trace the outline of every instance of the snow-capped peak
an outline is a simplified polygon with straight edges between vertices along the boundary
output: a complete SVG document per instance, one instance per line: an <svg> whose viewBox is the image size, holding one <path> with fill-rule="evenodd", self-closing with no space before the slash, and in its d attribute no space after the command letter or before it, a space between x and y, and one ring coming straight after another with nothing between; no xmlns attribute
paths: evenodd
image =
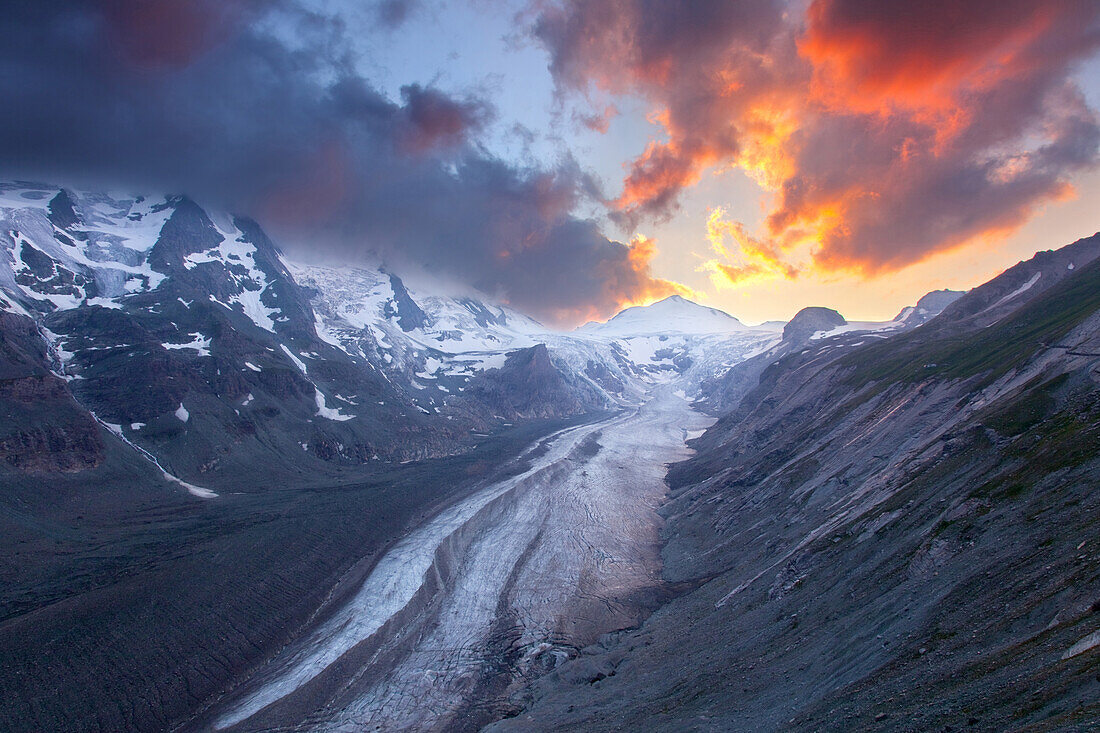
<svg viewBox="0 0 1100 733"><path fill-rule="evenodd" d="M700 305L678 295L674 295L647 306L634 306L625 309L605 323L590 322L579 328L578 332L586 334L613 336L671 333L684 334L719 334L745 331L747 327L734 317L720 310Z"/></svg>

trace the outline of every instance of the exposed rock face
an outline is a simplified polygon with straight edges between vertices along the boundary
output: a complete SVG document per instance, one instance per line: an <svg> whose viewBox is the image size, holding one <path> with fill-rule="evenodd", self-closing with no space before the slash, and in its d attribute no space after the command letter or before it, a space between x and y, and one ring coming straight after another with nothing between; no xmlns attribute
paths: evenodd
<svg viewBox="0 0 1100 733"><path fill-rule="evenodd" d="M103 460L103 445L96 422L76 404L65 382L50 373L44 342L30 318L0 311L0 461L23 473L77 472L97 466Z"/></svg>
<svg viewBox="0 0 1100 733"><path fill-rule="evenodd" d="M944 289L929 292L920 298L915 306L904 308L893 320L904 323L908 327L914 327L922 324L938 315L948 306L965 295L965 291L959 291Z"/></svg>
<svg viewBox="0 0 1100 733"><path fill-rule="evenodd" d="M609 640L535 684L527 711L489 730L784 730L1020 728L1086 730L1094 723L1095 656L1068 654L1097 628L1095 599L1100 596L1100 558L1094 550L1100 505L1100 262L1076 267L1044 291L1020 298L1005 316L1002 299L1054 263L1066 270L1065 251L1042 256L973 291L928 325L857 347L800 350L775 362L737 407L695 443L698 455L672 469L665 556L667 579L695 588L656 612L640 630ZM1078 243L1069 252L1078 264L1087 257ZM989 324L989 308L1003 314Z"/></svg>
<svg viewBox="0 0 1100 733"><path fill-rule="evenodd" d="M557 418L577 415L609 406L598 393L578 381L568 382L562 372L555 367L544 343L509 354L503 368L490 370L473 380L466 390L466 397L496 413L511 418Z"/></svg>
<svg viewBox="0 0 1100 733"><path fill-rule="evenodd" d="M409 331L425 326L427 320L427 316L412 299L400 278L390 273L389 277L394 296L390 311L386 312L386 316L395 316L402 330Z"/></svg>
<svg viewBox="0 0 1100 733"><path fill-rule="evenodd" d="M52 375L6 380L0 383L0 413L0 424L4 425L0 440L0 459L19 471L36 474L79 472L97 466L103 458L103 447L97 424L78 408L62 382Z"/></svg>
<svg viewBox="0 0 1100 733"><path fill-rule="evenodd" d="M841 314L832 309L821 307L807 307L799 311L792 320L785 325L783 331L783 340L793 345L800 345L808 341L813 334L822 331L828 331L848 323Z"/></svg>

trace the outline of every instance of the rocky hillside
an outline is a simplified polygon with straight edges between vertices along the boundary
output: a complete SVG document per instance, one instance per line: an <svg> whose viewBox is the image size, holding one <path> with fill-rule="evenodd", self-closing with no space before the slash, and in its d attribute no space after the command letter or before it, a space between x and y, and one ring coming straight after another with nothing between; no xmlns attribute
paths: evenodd
<svg viewBox="0 0 1100 733"><path fill-rule="evenodd" d="M782 337L777 343L735 364L715 377L702 381L698 407L713 415L721 415L735 408L746 394L756 387L764 371L784 357L797 351L804 350L817 354L837 349L844 350L860 346L871 340L885 338L889 335L921 325L939 313L963 293L944 290L925 294L916 305L905 309L892 321L850 323L838 312L832 309L813 306L801 309L782 329Z"/></svg>
<svg viewBox="0 0 1100 733"><path fill-rule="evenodd" d="M675 596L637 630L609 638L543 679L527 699L525 712L494 730L949 730L1093 730L1100 720L1095 694L1100 632L1100 297L1100 235L1020 264L950 305L941 315L921 327L858 346L794 351L765 369L757 386L696 443L698 454L671 471L672 498L666 507L665 575Z"/></svg>

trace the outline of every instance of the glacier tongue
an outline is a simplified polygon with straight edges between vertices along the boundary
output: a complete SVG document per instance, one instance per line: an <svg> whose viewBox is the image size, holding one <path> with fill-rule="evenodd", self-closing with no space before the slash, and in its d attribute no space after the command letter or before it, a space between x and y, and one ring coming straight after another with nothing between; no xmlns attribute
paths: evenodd
<svg viewBox="0 0 1100 733"><path fill-rule="evenodd" d="M513 686L540 674L608 631L638 624L646 611L641 599L660 585L659 518L655 510L665 495L664 464L687 457L686 435L709 425L712 420L691 410L672 384L655 386L640 407L599 422L568 429L544 441L546 452L531 458L531 467L520 475L489 486L411 532L378 562L356 595L318 627L286 650L216 722L223 729L247 720L262 725L264 709L277 704L295 705L295 694L331 666L337 678L324 684L338 693L310 718L317 730L360 730L367 726L406 730L445 730L476 705L488 710L505 705ZM478 699L490 676L497 687L489 699ZM400 624L385 625L400 615Z"/></svg>

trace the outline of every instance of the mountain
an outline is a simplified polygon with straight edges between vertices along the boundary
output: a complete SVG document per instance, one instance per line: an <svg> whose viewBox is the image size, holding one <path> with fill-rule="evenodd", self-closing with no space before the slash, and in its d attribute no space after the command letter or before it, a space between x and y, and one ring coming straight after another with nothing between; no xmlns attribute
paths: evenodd
<svg viewBox="0 0 1100 733"><path fill-rule="evenodd" d="M10 264L0 269L4 330L11 342L36 342L36 368L61 380L60 391L83 416L77 422L107 432L97 439L121 442L149 460L151 471L206 494L226 486L261 489L284 476L296 481L330 476L372 460L397 461L463 452L471 447L470 430L486 431L516 418L580 415L636 400L641 387L633 383L660 370L631 362L606 341L564 337L519 313L468 294L452 296L407 287L400 277L381 268L308 266L287 261L254 221L206 210L185 197L108 194L24 183L0 185L0 256ZM570 393L557 404L516 410L508 382L558 380ZM37 449L22 425L3 440L12 465L31 466ZM544 358L525 361L508 356L541 345L554 344ZM259 461L269 469L258 483L254 467Z"/></svg>
<svg viewBox="0 0 1100 733"><path fill-rule="evenodd" d="M909 326L919 325L933 318L955 301L965 295L965 291L957 291L944 289L930 292L920 298L915 305L906 307L895 316L893 320Z"/></svg>
<svg viewBox="0 0 1100 733"><path fill-rule="evenodd" d="M888 323L849 322L830 308L806 308L789 323L747 328L730 315L674 297L568 333L555 332L487 296L377 265L331 266L293 262L249 219L212 211L185 197L118 194L12 182L0 186L0 577L0 730L209 730L212 725L306 727L373 716L372 684L460 698L434 720L505 729L798 729L1089 728L1094 711L1097 486L1100 235L1037 256L964 295L937 290ZM437 708L414 694L396 714L430 721Z"/></svg>
<svg viewBox="0 0 1100 733"><path fill-rule="evenodd" d="M357 464L376 457L401 459L453 450L460 437L450 426L434 426L402 400L390 382L318 337L312 308L277 251L254 221L210 213L183 197L126 197L25 185L7 185L0 200L0 253L11 265L0 269L0 285L14 317L31 319L47 339L52 372L65 380L68 392L101 426L157 463L165 471L193 485L257 486L254 467L260 461L269 467L267 477L302 476L331 464Z"/></svg>
<svg viewBox="0 0 1100 733"><path fill-rule="evenodd" d="M801 345L810 340L816 333L827 333L839 327L848 325L846 319L834 310L821 307L809 307L801 309L783 328L783 340L794 345Z"/></svg>
<svg viewBox="0 0 1100 733"><path fill-rule="evenodd" d="M578 329L581 333L615 336L649 335L669 333L684 334L720 334L741 332L747 329L740 321L720 310L699 305L678 295L674 295L649 305L628 307L603 324L591 322Z"/></svg>
<svg viewBox="0 0 1100 733"><path fill-rule="evenodd" d="M1100 567L1095 545L1100 514L1100 239L1098 235L1018 265L964 296L922 326L843 348L829 343L788 353L766 367L756 385L694 444L697 455L673 467L665 530L664 573L674 595L639 628L606 638L541 679L526 694L519 713L489 730L852 730L1085 730L1095 728L1096 638Z"/></svg>
<svg viewBox="0 0 1100 733"><path fill-rule="evenodd" d="M963 294L957 291L941 290L923 295L917 305L905 308L890 322L849 322L838 312L832 309L814 306L803 308L782 329L782 339L774 345L739 362L716 377L704 380L700 388L700 407L712 414L720 414L735 407L746 394L755 388L765 370L793 351L807 349L818 356L837 350L845 350L862 346L870 340L886 338L892 334L919 326L940 313Z"/></svg>

